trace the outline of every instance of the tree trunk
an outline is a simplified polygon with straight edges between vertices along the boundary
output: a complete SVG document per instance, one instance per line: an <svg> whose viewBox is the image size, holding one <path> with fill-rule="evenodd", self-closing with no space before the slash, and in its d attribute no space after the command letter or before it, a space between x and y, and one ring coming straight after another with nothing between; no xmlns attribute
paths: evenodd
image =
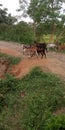
<svg viewBox="0 0 65 130"><path fill-rule="evenodd" d="M52 28L52 33L50 37L49 43L53 43L54 36L55 32L55 25L53 23Z"/></svg>
<svg viewBox="0 0 65 130"><path fill-rule="evenodd" d="M53 43L54 36L55 30L55 25L53 15L52 17L52 24L51 22L52 26L51 24L52 32L50 38L49 43ZM52 0L51 3L52 8L52 12L54 15L54 0Z"/></svg>
<svg viewBox="0 0 65 130"><path fill-rule="evenodd" d="M34 41L36 41L36 25L35 21L33 25L34 33Z"/></svg>
<svg viewBox="0 0 65 130"><path fill-rule="evenodd" d="M57 44L60 38L63 34L65 31L64 29L59 35L57 38L55 43Z"/></svg>

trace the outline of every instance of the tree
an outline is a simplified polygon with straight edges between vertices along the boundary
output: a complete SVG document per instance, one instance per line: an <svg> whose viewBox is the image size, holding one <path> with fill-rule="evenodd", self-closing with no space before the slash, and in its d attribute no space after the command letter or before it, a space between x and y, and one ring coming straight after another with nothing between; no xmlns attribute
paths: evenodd
<svg viewBox="0 0 65 130"><path fill-rule="evenodd" d="M32 17L34 24L33 23L34 27L34 37L36 37L36 36L38 25L39 27L42 22L45 26L47 23L49 23L48 25L48 29L50 26L50 32L49 32L51 35L49 42L52 42L54 34L55 32L56 34L56 30L59 24L61 24L63 28L64 23L64 19L63 14L61 16L61 12L63 1L61 0L30 0L29 4L28 5L27 0L20 0L20 6L21 4L20 8L21 10L21 6L23 7L22 10L24 8L24 9L23 11L25 15L27 13L30 17L31 19ZM24 7L23 4L25 5L25 8ZM48 30L47 27L46 29Z"/></svg>
<svg viewBox="0 0 65 130"><path fill-rule="evenodd" d="M11 24L15 23L17 19L16 18L11 16L12 15L7 13L8 9L6 8L2 8L2 5L0 3L0 24Z"/></svg>
<svg viewBox="0 0 65 130"><path fill-rule="evenodd" d="M52 43L54 33L55 31L55 29L59 20L60 17L61 19L60 12L61 7L62 3L61 0L43 0L45 1L41 0L38 0L34 1L36 0L31 0L31 1L30 5L28 9L28 13L30 16L31 17L32 17L35 24L36 25L42 23L47 24L47 20L49 22L50 28L50 33L51 35L50 40Z"/></svg>
<svg viewBox="0 0 65 130"><path fill-rule="evenodd" d="M5 22L6 24L7 18L7 8L2 9L1 7L0 9L0 23L4 23ZM2 5L0 5L1 6L2 8Z"/></svg>
<svg viewBox="0 0 65 130"><path fill-rule="evenodd" d="M8 14L7 19L7 24L11 25L12 24L13 24L18 20L14 17L10 15L12 14Z"/></svg>

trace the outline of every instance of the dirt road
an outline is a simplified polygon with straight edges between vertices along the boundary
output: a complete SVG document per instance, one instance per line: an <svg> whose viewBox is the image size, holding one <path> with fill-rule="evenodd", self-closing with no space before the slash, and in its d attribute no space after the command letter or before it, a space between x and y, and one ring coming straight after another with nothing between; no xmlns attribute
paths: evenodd
<svg viewBox="0 0 65 130"><path fill-rule="evenodd" d="M65 54L63 54L56 52L48 52L47 54L47 58L45 59L46 58L41 59L40 57L38 58L36 57L30 58L26 56L23 56L22 51L22 47L21 45L17 43L9 42L0 41L0 52L2 52L15 56L23 57L23 59L18 65L14 66L13 67L11 73L13 73L16 77L20 78L29 73L32 69L33 68L36 66L40 66L44 72L45 71L46 71L54 73L64 78L65 80Z"/></svg>

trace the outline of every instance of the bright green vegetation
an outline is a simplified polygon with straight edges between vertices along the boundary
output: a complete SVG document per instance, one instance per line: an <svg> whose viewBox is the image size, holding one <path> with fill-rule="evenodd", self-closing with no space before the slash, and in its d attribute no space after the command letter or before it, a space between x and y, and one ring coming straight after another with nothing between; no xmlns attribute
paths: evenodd
<svg viewBox="0 0 65 130"><path fill-rule="evenodd" d="M53 74L42 72L42 70L40 68L36 67L26 76L22 79L16 79L13 77L9 75L7 75L7 79L5 80L0 80L0 130L60 130L61 127L65 128L65 115L61 114L62 115L54 115L54 112L61 109L61 108L65 107L65 82L63 81Z"/></svg>
<svg viewBox="0 0 65 130"><path fill-rule="evenodd" d="M1 53L0 54L0 59L5 59L9 62L10 66L13 65L18 64L20 62L21 58L19 57L11 56L7 54Z"/></svg>

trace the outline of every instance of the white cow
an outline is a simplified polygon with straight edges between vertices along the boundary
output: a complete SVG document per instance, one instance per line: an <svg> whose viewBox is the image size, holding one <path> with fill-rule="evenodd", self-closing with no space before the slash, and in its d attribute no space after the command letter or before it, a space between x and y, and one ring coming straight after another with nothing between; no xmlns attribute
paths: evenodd
<svg viewBox="0 0 65 130"><path fill-rule="evenodd" d="M51 44L53 43L47 45L48 52L50 49L56 49L54 50L58 49L57 45L55 44Z"/></svg>

